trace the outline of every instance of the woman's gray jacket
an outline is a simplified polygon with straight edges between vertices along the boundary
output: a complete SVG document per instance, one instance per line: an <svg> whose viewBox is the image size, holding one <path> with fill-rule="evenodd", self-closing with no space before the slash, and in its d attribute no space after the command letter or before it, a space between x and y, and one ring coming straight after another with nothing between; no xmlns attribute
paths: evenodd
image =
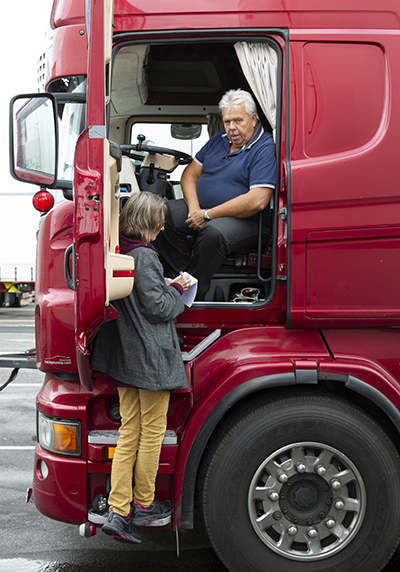
<svg viewBox="0 0 400 572"><path fill-rule="evenodd" d="M143 389L154 390L172 390L188 386L175 326L176 317L184 311L184 305L177 289L165 283L162 266L155 251L145 246L140 246L128 252L135 260L135 278L133 290L130 295L113 303L118 312L117 319L104 324L95 339L91 363L93 371L99 371L109 375L118 382Z"/></svg>

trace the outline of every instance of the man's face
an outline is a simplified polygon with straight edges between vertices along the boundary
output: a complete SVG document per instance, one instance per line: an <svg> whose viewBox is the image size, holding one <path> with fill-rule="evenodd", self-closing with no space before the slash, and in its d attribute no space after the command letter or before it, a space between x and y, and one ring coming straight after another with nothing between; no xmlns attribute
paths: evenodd
<svg viewBox="0 0 400 572"><path fill-rule="evenodd" d="M240 149L244 145L250 140L255 131L257 123L256 115L255 113L251 116L246 112L244 104L240 104L238 107L223 109L223 118L225 130L234 150Z"/></svg>

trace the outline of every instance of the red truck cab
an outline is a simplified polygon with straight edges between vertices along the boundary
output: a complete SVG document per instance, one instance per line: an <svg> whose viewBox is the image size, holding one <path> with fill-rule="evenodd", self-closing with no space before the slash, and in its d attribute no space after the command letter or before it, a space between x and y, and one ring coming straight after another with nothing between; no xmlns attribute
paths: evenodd
<svg viewBox="0 0 400 572"><path fill-rule="evenodd" d="M47 93L15 97L12 102L11 171L20 180L63 191L66 199L43 216L38 237L36 270L36 364L46 377L37 399L38 431L33 486L36 508L51 518L74 524L101 525L106 517L111 465L119 428L118 396L104 375L94 375L90 367L91 343L104 322L117 318L112 301L128 295L134 283L133 259L118 252L118 217L121 205L131 193L149 190L173 200L181 197L179 162L196 151L219 126L218 103L225 90L240 87L254 93L262 124L275 135L278 182L271 205L274 221L271 242L248 252L232 253L213 279L206 299L185 310L176 323L190 388L172 394L157 480L157 497L174 502L173 528L191 530L196 524L194 507L197 502L214 549L229 570L357 571L372 572L382 569L398 544L400 499L400 301L398 260L400 248L399 162L395 157L400 131L397 107L400 103L400 10L395 0L305 2L274 0L202 2L191 7L178 0L162 2L92 0L86 14L82 0L55 0L52 13L53 40L47 56ZM255 290L254 300L233 301L243 289Z"/></svg>

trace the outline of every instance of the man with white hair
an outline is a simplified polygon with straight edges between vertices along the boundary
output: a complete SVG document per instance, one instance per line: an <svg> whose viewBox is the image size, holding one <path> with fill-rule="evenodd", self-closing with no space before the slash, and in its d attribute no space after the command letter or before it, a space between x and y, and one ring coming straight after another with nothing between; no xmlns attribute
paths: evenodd
<svg viewBox="0 0 400 572"><path fill-rule="evenodd" d="M156 246L164 265L175 273L185 269L199 280L197 299L202 300L209 289L211 277L218 270L228 254L236 250L256 247L258 232L258 212L263 211L263 235L266 240L271 233L272 219L268 204L276 184L277 172L274 141L271 134L265 130L259 121L254 100L248 92L239 89L228 91L222 98L219 105L223 118L224 128L217 132L196 155L194 159L186 168L181 179L184 200L169 201L168 207L169 211L165 231L159 235ZM188 247L188 236L192 237L192 252Z"/></svg>

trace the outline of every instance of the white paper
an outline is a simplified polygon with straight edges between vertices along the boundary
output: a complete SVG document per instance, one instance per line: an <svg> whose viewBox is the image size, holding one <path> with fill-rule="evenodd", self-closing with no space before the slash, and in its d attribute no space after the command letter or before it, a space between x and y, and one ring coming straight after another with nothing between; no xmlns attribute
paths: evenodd
<svg viewBox="0 0 400 572"><path fill-rule="evenodd" d="M198 283L198 279L186 272L183 272L172 281L175 281L181 276L189 277L191 282L189 288L183 292L182 297L183 302L187 307L191 307L195 299L197 293Z"/></svg>

